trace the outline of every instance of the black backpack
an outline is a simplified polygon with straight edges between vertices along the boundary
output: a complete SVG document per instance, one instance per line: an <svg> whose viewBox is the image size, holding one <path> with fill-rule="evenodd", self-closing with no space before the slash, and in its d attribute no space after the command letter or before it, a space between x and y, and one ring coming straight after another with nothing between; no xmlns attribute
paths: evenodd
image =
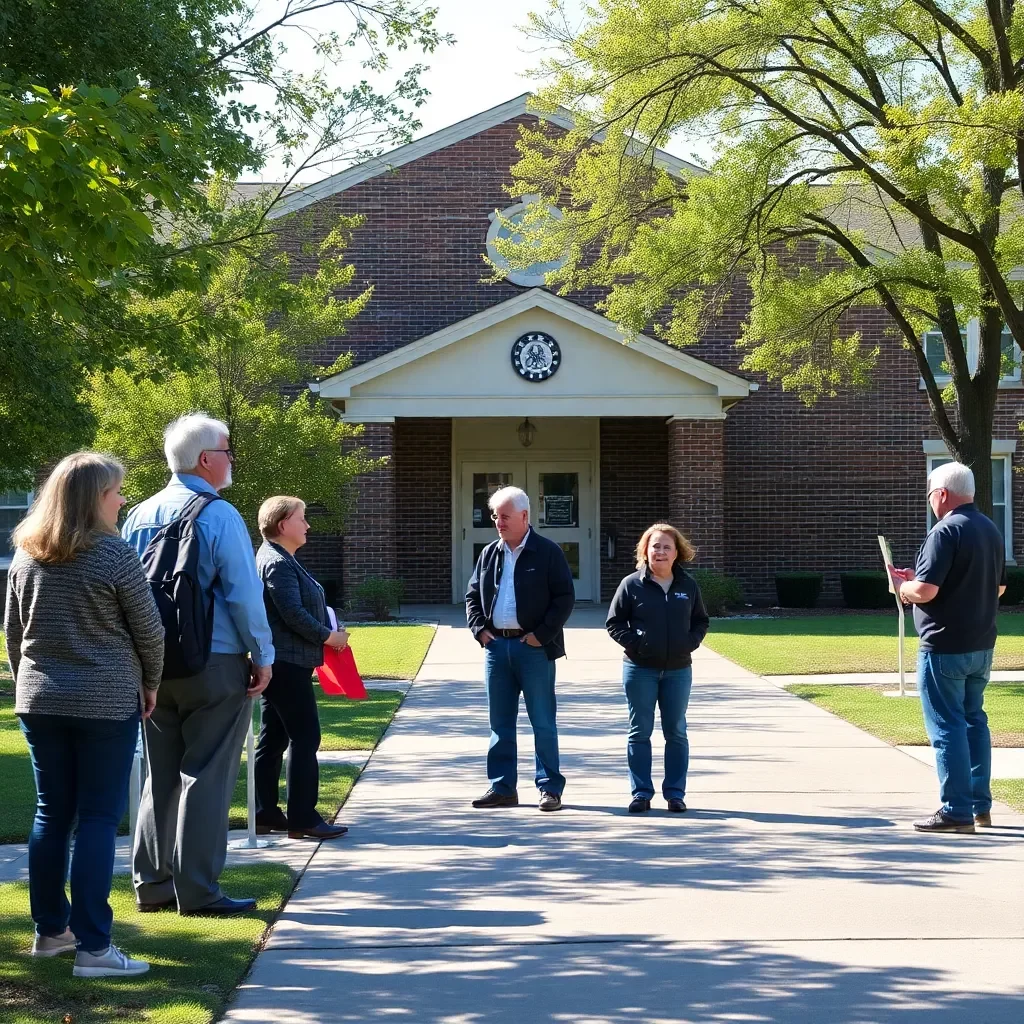
<svg viewBox="0 0 1024 1024"><path fill-rule="evenodd" d="M160 529L150 541L140 558L157 604L165 631L165 646L163 679L174 679L195 676L204 669L210 657L213 627L213 600L204 593L200 585L198 570L200 547L195 521L206 507L221 496L204 492L198 493L186 503L178 517Z"/></svg>

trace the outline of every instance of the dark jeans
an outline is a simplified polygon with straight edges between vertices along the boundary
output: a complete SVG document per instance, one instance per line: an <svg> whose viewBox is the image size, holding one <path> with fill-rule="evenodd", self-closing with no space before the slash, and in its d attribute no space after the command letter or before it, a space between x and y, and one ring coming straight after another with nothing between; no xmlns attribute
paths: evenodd
<svg viewBox="0 0 1024 1024"><path fill-rule="evenodd" d="M689 750L686 728L686 715L692 680L692 667L662 670L638 666L626 660L623 667L623 683L629 711L630 732L627 747L627 755L632 795L649 799L653 797L651 737L654 725L655 705L660 708L662 729L665 739L665 774L662 790L665 800L685 797Z"/></svg>
<svg viewBox="0 0 1024 1024"><path fill-rule="evenodd" d="M987 717L983 707L984 692L990 676L993 650L986 650L962 654L943 654L932 651L920 650L918 660L918 684L926 730L935 752L943 812L953 819L966 822L972 820L974 814L987 813L991 808L991 740Z"/></svg>
<svg viewBox="0 0 1024 1024"><path fill-rule="evenodd" d="M113 917L109 896L114 865L116 832L127 808L130 773L137 742L140 718L137 712L125 721L42 714L22 714L20 723L28 744L37 788L37 808L28 844L31 913L38 935L57 936L70 926L82 951L99 952L108 948ZM77 814L78 823L70 871L71 902L66 897L70 835Z"/></svg>
<svg viewBox="0 0 1024 1024"><path fill-rule="evenodd" d="M300 829L313 827L324 821L317 810L319 778L317 754L321 738L315 692L311 680L313 669L282 661L275 661L271 681L261 697L262 722L255 753L254 767L257 820L270 825L278 815L279 781L284 753L290 745L287 773L287 816L289 827Z"/></svg>
<svg viewBox="0 0 1024 1024"><path fill-rule="evenodd" d="M556 722L555 663L548 660L544 649L532 647L517 638L496 637L485 648L485 679L491 736L487 759L487 771L491 786L499 793L510 795L517 787L517 746L516 727L520 692L524 698L528 715L533 728L535 747L536 785L540 791L561 795L566 781L559 771L559 755Z"/></svg>

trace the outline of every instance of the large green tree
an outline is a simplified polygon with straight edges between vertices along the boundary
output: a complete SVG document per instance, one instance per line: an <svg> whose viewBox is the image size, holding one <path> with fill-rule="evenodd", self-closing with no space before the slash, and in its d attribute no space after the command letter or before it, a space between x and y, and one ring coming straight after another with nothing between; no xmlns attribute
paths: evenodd
<svg viewBox="0 0 1024 1024"><path fill-rule="evenodd" d="M121 457L127 469L124 493L133 503L163 487L169 477L163 450L163 430L170 421L189 411L202 410L228 423L237 462L230 497L254 531L259 504L273 493L295 494L317 509L316 525L323 530L342 526L351 478L378 466L357 443L362 428L341 422L306 386L313 376L340 372L351 363L347 354L325 368L312 365L305 354L342 334L370 299L371 290L342 299L337 292L350 292L355 267L344 262L344 243L359 219L341 219L315 248L317 272L295 275L289 256L277 247L273 238L246 230L260 219L269 197L230 210L220 230L227 235L252 234L249 244L221 249L209 286L200 292L184 288L159 298L136 296L131 310L141 317L174 324L179 343L197 354L187 369L166 369L148 349L136 348L122 366L92 375L87 399L97 422L96 445Z"/></svg>
<svg viewBox="0 0 1024 1024"><path fill-rule="evenodd" d="M148 350L158 364L186 367L194 357L159 304L140 313L137 299L205 289L221 264L212 246L247 245L247 236L226 237L221 206L206 203L205 187L216 174L232 178L275 157L291 178L323 162L353 159L402 142L419 126L414 111L424 101L420 64L387 79L389 53L413 46L427 53L446 40L434 27L435 10L419 0L276 0L85 0L71 5L55 0L10 0L0 6L0 434L0 489L27 485L36 467L89 440L90 412L80 399L83 380L93 370L109 370L134 349ZM297 70L288 43L314 35L315 54ZM245 230L260 236L267 231L266 219L250 222ZM317 17L330 19L331 30L309 32ZM341 88L334 80L344 75L356 84Z"/></svg>
<svg viewBox="0 0 1024 1024"><path fill-rule="evenodd" d="M713 0L599 0L580 28L559 8L532 23L555 53L542 69L551 82L538 104L569 107L577 125L570 133L527 132L516 174L516 192L538 194L565 210L562 220L535 220L532 240L570 257L554 280L565 289L597 284L608 288L607 313L634 332L657 327L673 345L694 344L739 282L749 287L752 305L739 339L746 368L764 373L807 401L870 385L881 342L861 337L848 314L859 305L883 306L893 325L882 344L902 345L923 381L933 420L952 454L975 469L979 504L989 508L991 435L1006 327L1024 348L1021 269L1024 264L1024 221L1019 217L1024 179L1024 14L1012 0ZM658 166L654 150L684 147L693 140L705 154L703 172L672 173ZM951 384L945 395L925 354L926 331L940 331ZM963 332L975 317L981 325L977 359L972 363Z"/></svg>

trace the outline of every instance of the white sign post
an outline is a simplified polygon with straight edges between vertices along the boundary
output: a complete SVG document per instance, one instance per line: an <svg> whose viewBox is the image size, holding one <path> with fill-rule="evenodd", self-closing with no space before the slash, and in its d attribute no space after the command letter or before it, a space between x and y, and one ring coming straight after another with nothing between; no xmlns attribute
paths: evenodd
<svg viewBox="0 0 1024 1024"><path fill-rule="evenodd" d="M893 563L890 545L884 535L877 535L887 575L889 592L894 595L896 604L898 620L898 659L899 689L895 691L883 691L883 695L887 697L915 697L920 696L916 690L911 691L906 689L905 680L904 651L905 639L905 610L893 582L891 572Z"/></svg>
<svg viewBox="0 0 1024 1024"><path fill-rule="evenodd" d="M258 838L256 834L256 823L254 771L254 760L255 748L253 720L258 702L254 700L252 712L250 716L246 741L246 759L247 763L246 778L247 802L247 819L248 833L246 838L237 840L228 845L233 849L257 849L266 848L269 844L267 840Z"/></svg>

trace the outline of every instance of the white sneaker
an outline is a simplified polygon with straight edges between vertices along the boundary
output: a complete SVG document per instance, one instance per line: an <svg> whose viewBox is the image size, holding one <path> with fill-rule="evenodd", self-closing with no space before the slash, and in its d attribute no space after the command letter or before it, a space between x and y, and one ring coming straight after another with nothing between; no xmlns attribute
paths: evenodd
<svg viewBox="0 0 1024 1024"><path fill-rule="evenodd" d="M99 953L89 953L81 950L77 954L73 970L73 976L86 978L142 975L151 968L148 962L132 959L111 944L106 950Z"/></svg>
<svg viewBox="0 0 1024 1024"><path fill-rule="evenodd" d="M35 935L31 952L31 956L39 958L47 958L56 956L66 952L72 952L76 950L76 938L69 928L60 935L54 936Z"/></svg>

